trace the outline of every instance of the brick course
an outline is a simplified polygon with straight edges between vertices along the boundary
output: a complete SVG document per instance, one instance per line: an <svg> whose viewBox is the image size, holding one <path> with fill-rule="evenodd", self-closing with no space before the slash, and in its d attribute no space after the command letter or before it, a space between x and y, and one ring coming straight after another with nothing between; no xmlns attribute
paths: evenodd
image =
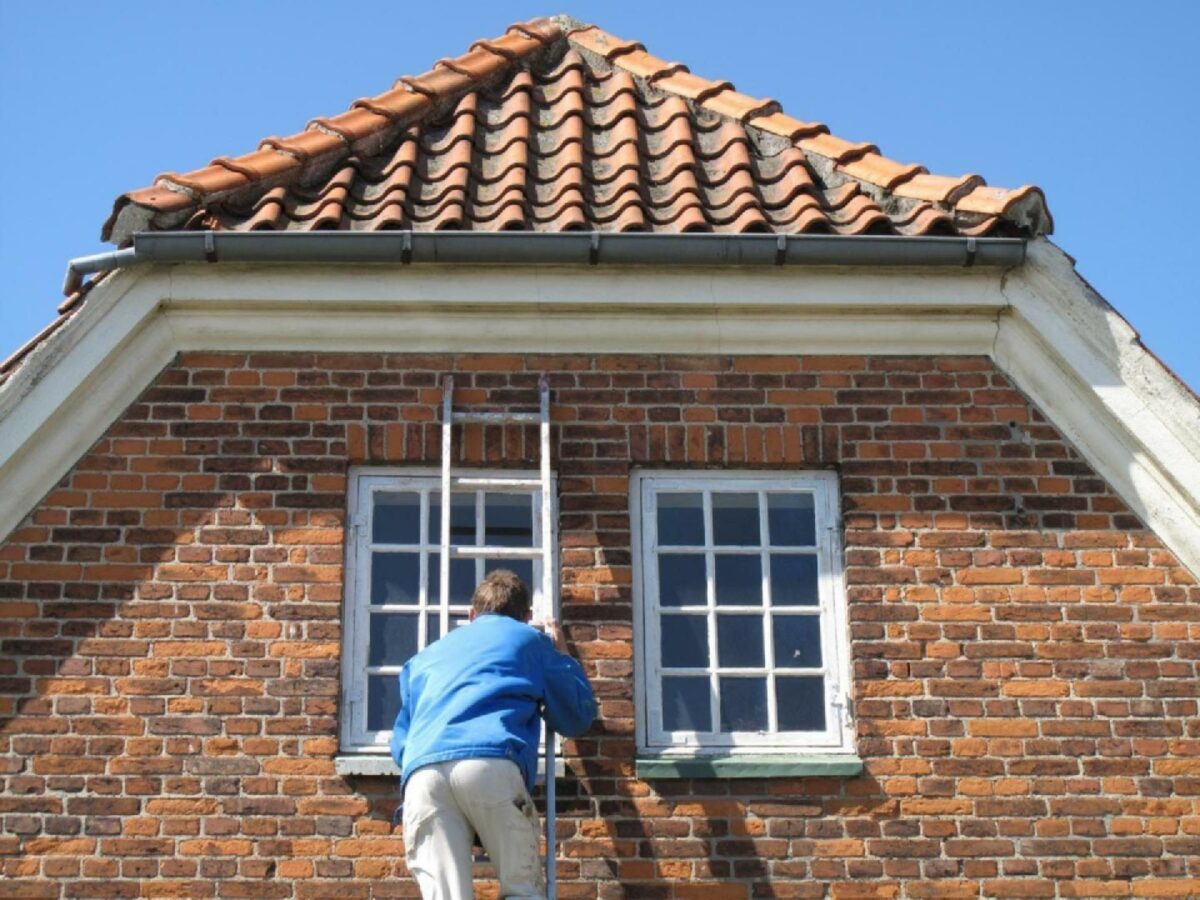
<svg viewBox="0 0 1200 900"><path fill-rule="evenodd" d="M986 358L429 355L277 353L181 353L0 547L0 897L414 897L398 833L392 834L393 780L335 775L345 494L349 464L437 464L440 373L455 372L460 403L534 405L538 373L551 374L560 498L564 620L601 699L602 721L569 748L560 819L562 897L992 897L1200 896L1200 587L1103 481ZM628 475L631 467L835 468L841 476L860 777L710 781L634 779ZM534 429L469 426L457 451L464 464L531 465L537 457Z"/></svg>

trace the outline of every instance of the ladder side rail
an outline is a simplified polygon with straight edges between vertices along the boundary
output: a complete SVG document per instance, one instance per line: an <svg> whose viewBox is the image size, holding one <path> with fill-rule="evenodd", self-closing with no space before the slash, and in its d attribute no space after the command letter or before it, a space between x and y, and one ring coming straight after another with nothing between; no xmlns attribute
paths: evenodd
<svg viewBox="0 0 1200 900"><path fill-rule="evenodd" d="M557 619L555 600L554 543L552 539L552 512L553 498L551 477L549 388L547 376L539 378L540 420L539 424L541 501L542 584L543 606L551 617ZM557 884L556 805L556 766L557 758L555 734L548 721L545 726L546 843L546 867L547 893L549 900L555 900Z"/></svg>
<svg viewBox="0 0 1200 900"><path fill-rule="evenodd" d="M451 477L452 427L454 418L452 408L454 376L446 375L443 382L442 462L441 479L441 509L439 545L439 609L440 635L447 635L449 628L450 559L451 513L452 508Z"/></svg>

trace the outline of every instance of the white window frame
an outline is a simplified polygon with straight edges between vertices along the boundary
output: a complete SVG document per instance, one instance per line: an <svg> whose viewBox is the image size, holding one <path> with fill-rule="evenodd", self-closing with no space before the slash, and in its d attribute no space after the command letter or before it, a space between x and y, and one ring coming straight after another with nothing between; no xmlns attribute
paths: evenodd
<svg viewBox="0 0 1200 900"><path fill-rule="evenodd" d="M398 674L402 666L367 666L371 618L370 585L374 493L404 491L437 494L441 492L440 468L351 467L348 477L348 503L346 535L341 680L340 754L377 754L387 752L392 726L375 732L366 728L368 674ZM418 650L425 646L427 612L439 609L439 598L428 597L430 554L440 551L439 541L429 541L429 502L421 499L420 544L394 546L421 553L420 591L426 602L404 610L419 611ZM510 487L498 482L485 488L471 488L453 493L525 493L533 498L533 547L541 546L541 489L524 486ZM557 608L557 597L543 597L540 558L533 559L533 578L530 586L534 622L541 622ZM539 472L528 470L455 468L455 476L503 479L538 479ZM551 506L551 544L557 571L557 509ZM482 543L483 515L481 502L476 508L476 541ZM551 504L556 504L556 477L551 474ZM446 632L449 612L442 612L442 633Z"/></svg>
<svg viewBox="0 0 1200 900"><path fill-rule="evenodd" d="M824 754L854 751L849 699L851 680L848 617L843 572L838 475L831 471L786 472L703 470L646 471L632 473L630 493L634 580L636 738L638 751L653 755ZM825 731L703 733L665 730L662 723L661 676L661 636L657 582L657 494L661 491L703 491L707 523L711 522L711 494L717 491L759 491L761 553L766 564L769 551L764 492L800 492L814 495L819 606L823 664L820 669L788 670L788 674L822 674L825 679ZM709 678L716 679L716 659L710 655L714 639L715 592L711 525L706 524L705 546L710 653ZM764 671L768 680L768 705L774 722L774 668L766 665L772 638L771 611L764 601ZM770 565L763 564L763 597L769 597ZM713 727L720 727L714 707Z"/></svg>

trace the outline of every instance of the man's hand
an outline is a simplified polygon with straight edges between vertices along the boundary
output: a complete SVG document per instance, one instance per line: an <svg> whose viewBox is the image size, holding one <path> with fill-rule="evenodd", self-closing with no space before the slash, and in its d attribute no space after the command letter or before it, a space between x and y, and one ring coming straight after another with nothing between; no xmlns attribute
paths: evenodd
<svg viewBox="0 0 1200 900"><path fill-rule="evenodd" d="M545 633L550 637L556 649L563 654L569 654L565 637L556 619L552 618L548 618L543 621Z"/></svg>

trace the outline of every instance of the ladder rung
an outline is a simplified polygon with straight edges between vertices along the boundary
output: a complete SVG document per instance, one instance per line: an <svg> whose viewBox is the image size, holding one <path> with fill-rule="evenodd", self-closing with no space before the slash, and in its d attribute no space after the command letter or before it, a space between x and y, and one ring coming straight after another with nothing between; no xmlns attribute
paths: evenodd
<svg viewBox="0 0 1200 900"><path fill-rule="evenodd" d="M540 424L541 420L540 413L532 412L452 412L451 417L454 423L514 424Z"/></svg>
<svg viewBox="0 0 1200 900"><path fill-rule="evenodd" d="M520 559L542 559L543 551L542 547L522 547L452 546L449 555L451 559L459 558Z"/></svg>
<svg viewBox="0 0 1200 900"><path fill-rule="evenodd" d="M452 476L451 480L452 486L457 487L486 488L490 487L505 488L535 488L539 489L543 486L540 478L524 477L502 477Z"/></svg>

